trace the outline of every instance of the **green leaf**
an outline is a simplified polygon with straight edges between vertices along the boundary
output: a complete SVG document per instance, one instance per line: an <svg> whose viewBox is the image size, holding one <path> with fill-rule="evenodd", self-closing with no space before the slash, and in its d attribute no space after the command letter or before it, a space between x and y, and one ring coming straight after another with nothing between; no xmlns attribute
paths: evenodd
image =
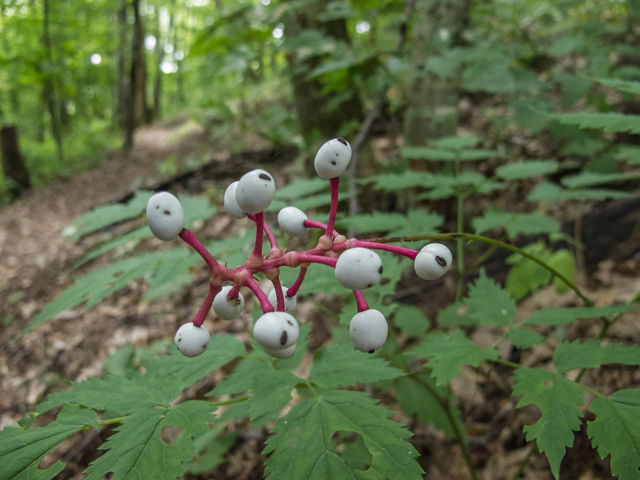
<svg viewBox="0 0 640 480"><path fill-rule="evenodd" d="M510 71L508 62L501 56L489 55L489 58L484 58L480 61L476 61L464 69L462 77L462 84L464 88L469 91L483 91L491 93L506 93L515 91L516 87L514 78Z"/></svg>
<svg viewBox="0 0 640 480"><path fill-rule="evenodd" d="M462 136L451 136L433 140L429 141L432 146L438 149L449 150L458 150L469 149L475 146L480 142L480 138L472 134Z"/></svg>
<svg viewBox="0 0 640 480"><path fill-rule="evenodd" d="M250 409L249 410L251 420L267 415L273 418L277 416L292 398L291 393L295 386L301 379L297 377L290 372L285 370L277 370L272 367L269 369L263 369L259 375L255 375L251 384L251 396L249 400Z"/></svg>
<svg viewBox="0 0 640 480"><path fill-rule="evenodd" d="M85 472L90 474L86 480L98 480L110 472L114 473L113 479L131 480L145 478L151 478L159 480L174 480L183 474L184 470L182 464L191 460L195 452L193 437L203 435L209 428L207 422L213 422L212 408L208 402L191 400L168 409L147 409L141 410L126 418L115 434L111 436L101 448L108 451L92 463ZM167 443L161 436L163 428L170 426L178 427L184 431L171 443Z"/></svg>
<svg viewBox="0 0 640 480"><path fill-rule="evenodd" d="M93 410L77 405L65 405L55 420L47 426L25 430L7 427L0 431L0 477L4 480L50 480L65 469L65 464L59 461L45 470L38 469L38 465L44 456L56 446L78 431L88 426L98 429L97 415Z"/></svg>
<svg viewBox="0 0 640 480"><path fill-rule="evenodd" d="M99 207L93 210L79 218L63 230L63 235L73 238L78 238L110 225L139 216L145 211L148 200L152 196L154 192L148 191L140 191L135 193L134 197L126 204L118 203Z"/></svg>
<svg viewBox="0 0 640 480"><path fill-rule="evenodd" d="M318 177L311 179L298 179L287 185L276 190L275 198L281 200L293 200L321 192L329 189L329 183L324 179Z"/></svg>
<svg viewBox="0 0 640 480"><path fill-rule="evenodd" d="M244 344L233 335L213 335L209 346L203 354L192 358L186 357L179 353L175 344L171 346L169 353L150 363L146 367L147 374L155 374L159 376L170 376L174 375L182 381L183 387L190 386L210 373L226 364L239 356L247 354Z"/></svg>
<svg viewBox="0 0 640 480"><path fill-rule="evenodd" d="M594 400L588 409L596 415L595 420L588 423L587 431L594 447L598 449L599 456L604 459L607 455L611 455L611 472L621 480L637 480L640 463L640 417L638 413L640 406L640 390L636 389L619 390L608 397L601 397Z"/></svg>
<svg viewBox="0 0 640 480"><path fill-rule="evenodd" d="M263 374L268 371L274 368L268 361L262 361L252 358L245 358L234 368L233 372L227 375L217 384L215 388L205 395L208 396L232 395L248 391L252 388L254 378Z"/></svg>
<svg viewBox="0 0 640 480"><path fill-rule="evenodd" d="M269 480L307 479L312 480L358 479L370 478L396 480L422 479L422 470L416 461L418 455L413 446L405 441L410 434L403 426L388 419L394 413L380 406L363 392L331 390L299 403L277 422L273 429L274 435L268 439L264 454L271 454L266 461L265 472ZM332 449L332 436L339 430L357 433L362 437L367 449L372 455L372 463L366 473L350 470L346 463ZM296 448L291 448L297 445L304 446L304 455Z"/></svg>
<svg viewBox="0 0 640 480"><path fill-rule="evenodd" d="M544 370L531 368L523 368L515 371L513 377L516 382L513 388L513 396L522 396L516 407L518 408L533 404L539 407L543 416L534 424L523 427L528 441L536 440L539 450L545 453L549 461L552 473L557 480L559 476L560 464L567 448L573 445L574 437L573 432L580 429L582 413L577 407L583 405L582 391L578 385L558 374Z"/></svg>
<svg viewBox="0 0 640 480"><path fill-rule="evenodd" d="M564 177L561 182L563 185L569 188L577 188L596 185L617 181L621 181L636 180L640 177L640 173L636 172L614 173L607 173L609 174L586 171L577 174Z"/></svg>
<svg viewBox="0 0 640 480"><path fill-rule="evenodd" d="M591 200L595 200L600 201L610 199L628 198L632 194L625 192L608 189L563 189L556 185L549 182L541 182L532 189L527 198L528 201L542 200L545 201L576 200L580 201Z"/></svg>
<svg viewBox="0 0 640 480"><path fill-rule="evenodd" d="M396 393L402 409L409 416L417 416L425 425L432 424L437 429L442 431L450 437L455 437L456 433L443 406L434 394L435 393L442 398L447 398L454 417L454 421L463 429L459 411L455 405L456 401L454 397L449 397L446 387L437 387L434 380L426 371L401 377L396 380Z"/></svg>
<svg viewBox="0 0 640 480"><path fill-rule="evenodd" d="M192 276L189 269L203 260L197 253L191 253L185 249L182 257L176 256L166 260L162 263L150 280L148 289L143 296L143 300L152 300L166 296L178 291L184 286L192 283Z"/></svg>
<svg viewBox="0 0 640 480"><path fill-rule="evenodd" d="M514 347L521 349L527 348L533 345L539 345L544 341L544 337L538 333L528 329L516 325L507 331L507 337Z"/></svg>
<svg viewBox="0 0 640 480"><path fill-rule="evenodd" d="M387 232L405 225L406 219L403 215L396 213L375 212L371 214L361 214L351 217L338 219L336 223L338 231L349 229L353 229L359 233L382 232Z"/></svg>
<svg viewBox="0 0 640 480"><path fill-rule="evenodd" d="M354 385L358 383L369 383L387 379L392 379L402 375L401 371L389 366L388 362L380 358L373 357L369 354L361 352L346 346L335 346L328 348L323 346L315 353L309 376L309 380L318 385L325 388L331 388Z"/></svg>
<svg viewBox="0 0 640 480"><path fill-rule="evenodd" d="M555 233L559 231L559 224L554 220L544 215L534 213L528 214L519 214L502 211L494 207L486 210L483 216L474 218L471 223L477 234L481 234L495 227L504 227L509 236L513 237L520 233L528 234L543 233Z"/></svg>
<svg viewBox="0 0 640 480"><path fill-rule="evenodd" d="M133 373L130 378L115 376L107 376L104 380L94 377L78 383L72 383L71 390L65 390L49 395L47 400L36 407L37 413L43 413L64 403L76 402L82 405L98 410L106 410L106 417L126 415L146 407L167 406L180 394L183 388L183 384L178 378L174 376Z"/></svg>
<svg viewBox="0 0 640 480"><path fill-rule="evenodd" d="M620 306L588 307L554 308L542 309L528 317L523 323L530 324L558 325L571 323L579 318L594 318L607 315L624 313L638 309L640 306L632 305L624 305Z"/></svg>
<svg viewBox="0 0 640 480"><path fill-rule="evenodd" d="M615 154L614 157L617 161L626 160L628 164L635 165L640 165L640 147L636 146L628 145L620 145Z"/></svg>
<svg viewBox="0 0 640 480"><path fill-rule="evenodd" d="M606 132L628 133L635 134L640 133L640 116L615 113L568 113L564 114L550 114L549 116L560 121L561 124L576 125L583 129L600 129Z"/></svg>
<svg viewBox="0 0 640 480"><path fill-rule="evenodd" d="M74 264L73 268L76 269L91 260L98 257L103 254L114 249L119 248L116 253L120 253L124 250L131 250L143 239L152 237L153 234L147 224L142 227L128 232L102 244L97 248L84 255L79 261Z"/></svg>
<svg viewBox="0 0 640 480"><path fill-rule="evenodd" d="M557 162L552 160L520 160L516 162L503 165L497 168L495 173L501 178L509 180L519 180L537 176L545 175L556 172L558 170L559 166Z"/></svg>
<svg viewBox="0 0 640 480"><path fill-rule="evenodd" d="M560 249L553 253L546 263L570 281L573 281L575 270L575 262L573 254L568 249ZM559 293L565 293L569 291L570 287L556 276L554 276L553 283Z"/></svg>
<svg viewBox="0 0 640 480"><path fill-rule="evenodd" d="M629 365L640 365L640 347L636 346L632 346L626 347L620 344L612 344L601 346L599 341L595 340L589 340L581 344L578 339L572 343L566 342L557 347L554 353L553 360L559 372L564 372L572 369L581 368L599 368L601 364L614 363Z"/></svg>
<svg viewBox="0 0 640 480"><path fill-rule="evenodd" d="M492 348L481 348L475 345L462 330L449 333L436 332L429 335L415 348L409 354L414 357L428 358L425 368L432 370L431 375L436 378L436 385L442 385L462 373L462 365L478 366L484 360L490 360L500 358L500 353Z"/></svg>
<svg viewBox="0 0 640 480"><path fill-rule="evenodd" d="M225 460L224 456L227 452L235 443L237 435L235 434L221 436L208 443L204 452L200 452L200 449L197 449L199 452L191 464L185 467L185 472L190 472L196 474L209 472L209 471L222 464Z"/></svg>
<svg viewBox="0 0 640 480"><path fill-rule="evenodd" d="M634 81L629 81L607 78L593 78L592 80L597 82L603 85L614 88L622 92L634 94L640 94L640 82Z"/></svg>
<svg viewBox="0 0 640 480"><path fill-rule="evenodd" d="M427 185L432 177L432 174L425 172L416 172L411 170L407 170L400 174L384 174L366 177L360 181L361 183L368 184L373 182L373 188L376 190L381 190L389 192L395 192L404 190L415 187Z"/></svg>
<svg viewBox="0 0 640 480"><path fill-rule="evenodd" d="M511 325L515 320L516 307L515 302L504 289L487 277L483 268L479 277L474 284L470 285L468 297L463 301L467 308L467 316L471 317L483 325Z"/></svg>
<svg viewBox="0 0 640 480"><path fill-rule="evenodd" d="M453 151L426 147L403 147L401 150L402 157L406 159L428 159L436 161L446 161L450 162L457 161L475 161L502 157L502 154L496 151L485 150L481 149L472 149L462 150L457 152Z"/></svg>
<svg viewBox="0 0 640 480"><path fill-rule="evenodd" d="M394 314L393 321L394 325L400 329L402 333L409 336L416 337L424 333L430 328L431 323L427 317L423 314L421 310L414 306L404 305L400 305L396 310Z"/></svg>

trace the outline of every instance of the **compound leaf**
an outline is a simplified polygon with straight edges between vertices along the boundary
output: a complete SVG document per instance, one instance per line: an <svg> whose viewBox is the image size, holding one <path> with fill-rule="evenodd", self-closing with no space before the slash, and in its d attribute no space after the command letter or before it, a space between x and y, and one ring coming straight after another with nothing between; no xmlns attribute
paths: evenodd
<svg viewBox="0 0 640 480"><path fill-rule="evenodd" d="M530 316L522 323L531 324L558 325L571 323L579 318L593 318L613 314L620 314L638 309L640 306L628 305L620 306L588 307L556 308L541 309Z"/></svg>
<svg viewBox="0 0 640 480"><path fill-rule="evenodd" d="M640 418L638 414L640 407L640 390L636 389L619 390L608 397L600 397L593 401L589 409L596 415L596 419L588 424L587 433L592 440L592 444L597 450L602 459L611 454L611 472L621 480L637 480L640 466Z"/></svg>
<svg viewBox="0 0 640 480"><path fill-rule="evenodd" d="M628 198L632 195L626 192L610 189L606 189L602 188L598 189L563 189L557 185L550 182L543 181L533 188L527 197L528 201L540 200L545 201L574 200L582 201L589 200L595 200L600 201L610 199Z"/></svg>
<svg viewBox="0 0 640 480"><path fill-rule="evenodd" d="M467 315L484 325L512 325L515 319L516 307L515 301L505 290L488 278L483 268L479 277L469 288L469 296L463 301L467 307Z"/></svg>
<svg viewBox="0 0 640 480"><path fill-rule="evenodd" d="M211 414L212 408L208 402L191 400L168 409L147 409L141 410L126 418L117 430L101 448L109 450L89 466L86 471L89 475L86 480L98 480L110 472L114 473L113 480L134 480L150 478L160 480L174 480L183 474L184 470L182 463L190 461L195 453L193 438L205 434L209 429L207 422L212 422L215 417ZM183 430L179 436L170 443L163 439L163 427L178 427Z"/></svg>
<svg viewBox="0 0 640 480"><path fill-rule="evenodd" d="M373 188L376 190L381 190L391 192L400 191L419 186L423 186L429 184L429 180L432 178L432 174L425 172L419 172L407 170L405 172L397 174L396 173L382 174L373 176L369 176L362 179L362 183L369 183L373 182Z"/></svg>
<svg viewBox="0 0 640 480"><path fill-rule="evenodd" d="M268 369L263 369L259 375L254 376L251 386L251 391L252 395L249 399L249 408L250 418L253 420L268 414L275 418L291 399L291 392L294 388L301 380L290 372L285 370L277 370L272 367Z"/></svg>
<svg viewBox="0 0 640 480"><path fill-rule="evenodd" d="M502 211L496 208L492 208L484 212L483 217L478 217L472 220L472 224L477 233L480 234L496 227L504 227L509 236L513 237L520 233L528 234L543 233L554 233L559 231L559 224L554 220L544 215L535 213L527 214L519 214Z"/></svg>
<svg viewBox="0 0 640 480"><path fill-rule="evenodd" d="M0 432L0 478L7 480L50 480L63 470L66 466L61 462L57 462L46 470L40 470L38 466L43 457L52 449L74 433L88 426L99 428L97 421L97 415L93 410L77 405L65 405L55 420L47 426L25 430L17 428L6 428Z"/></svg>
<svg viewBox="0 0 640 480"><path fill-rule="evenodd" d="M344 230L348 229L353 229L360 233L379 232L387 232L391 230L399 228L405 224L406 218L402 214L394 213L375 212L371 214L362 214L347 218L337 220L338 227Z"/></svg>
<svg viewBox="0 0 640 480"><path fill-rule="evenodd" d="M462 373L462 365L478 366L484 360L499 359L500 353L492 348L481 348L477 346L461 331L456 331L450 333L436 332L427 336L410 354L415 357L425 358L429 359L425 366L432 371L431 375L436 378L436 384L440 385L449 381L456 376Z"/></svg>
<svg viewBox="0 0 640 480"><path fill-rule="evenodd" d="M640 116L615 113L568 113L566 114L550 114L549 116L558 120L563 124L576 125L583 129L601 129L606 132L615 132L622 133L627 132L632 134L636 134L640 133Z"/></svg>
<svg viewBox="0 0 640 480"><path fill-rule="evenodd" d="M592 80L597 82L603 85L614 88L622 92L634 94L640 94L640 82L634 81L628 81L616 79L606 78L593 78Z"/></svg>
<svg viewBox="0 0 640 480"><path fill-rule="evenodd" d="M553 475L558 479L561 461L565 454L566 448L573 444L574 436L573 432L580 429L582 413L577 407L583 405L582 391L578 385L559 374L540 369L528 368L515 370L513 377L516 382L513 388L512 396L522 396L517 405L517 409L532 404L538 406L542 414L541 418L533 425L524 426L527 441L536 440L539 450L545 453L549 461Z"/></svg>
<svg viewBox="0 0 640 480"><path fill-rule="evenodd" d="M527 348L533 345L539 345L544 341L544 337L538 333L528 329L518 326L520 324L516 325L507 332L507 336L512 345L520 349Z"/></svg>
<svg viewBox="0 0 640 480"><path fill-rule="evenodd" d="M388 362L384 360L345 346L335 346L327 348L323 346L315 353L309 376L309 380L322 387L329 388L354 385L358 383L366 383L395 378L402 375L402 371L389 366Z"/></svg>
<svg viewBox="0 0 640 480"><path fill-rule="evenodd" d="M503 179L514 180L526 179L531 177L544 175L556 172L559 167L557 162L552 160L528 160L526 161L520 160L516 162L503 165L496 169L496 174Z"/></svg>
<svg viewBox="0 0 640 480"><path fill-rule="evenodd" d="M613 344L601 346L599 341L595 340L590 340L581 344L578 339L572 343L566 342L557 347L553 356L553 360L559 372L562 372L577 368L597 368L606 363L614 363L630 365L640 365L640 347L634 346L625 347L620 344Z"/></svg>
<svg viewBox="0 0 640 480"><path fill-rule="evenodd" d="M264 454L272 453L267 459L265 471L269 480L286 479L305 479L324 480L366 478L401 480L422 479L422 470L415 460L418 455L413 446L405 441L411 435L403 426L388 419L394 412L380 406L363 392L339 390L330 390L303 401L291 409L288 414L278 420L272 431L276 434L268 439ZM333 450L332 437L339 430L355 432L363 438L366 448L372 455L372 464L366 471L350 470L346 463ZM304 446L305 455L301 455L298 448L291 447Z"/></svg>

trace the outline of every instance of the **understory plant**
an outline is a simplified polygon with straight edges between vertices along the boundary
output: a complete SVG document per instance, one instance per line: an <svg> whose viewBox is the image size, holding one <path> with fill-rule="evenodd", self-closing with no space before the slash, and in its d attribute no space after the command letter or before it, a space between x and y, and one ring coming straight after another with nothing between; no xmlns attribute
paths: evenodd
<svg viewBox="0 0 640 480"><path fill-rule="evenodd" d="M318 154L315 167L322 179L300 180L276 191L273 176L262 170L251 171L226 189L224 210L237 219L246 215L257 225L255 238L244 233L203 245L189 229L197 220L211 217L217 211L204 199L140 192L128 203L104 207L76 221L65 233L77 238L122 220L136 218L146 209L149 224L108 241L79 261L79 265L107 252L126 251L151 234L169 242L179 237L190 246L131 256L83 276L38 314L26 329L31 329L69 308L92 306L140 276L148 280L147 300L173 293L191 282L190 268L204 259L209 269L209 291L198 313L180 329L166 355L123 346L105 365L106 376L72 384L70 389L50 394L34 413L0 432L0 477L4 479L51 479L66 467L60 460L45 470L38 468L43 458L65 439L84 430L118 425L101 449L106 451L85 469L89 477L174 479L188 472L199 474L220 465L239 434L231 425L248 418L251 428L271 427L265 450L265 476L270 479L420 479L424 473L419 451L410 443L411 431L391 417L395 414L378 400L392 394L403 413L445 433L458 443L471 477L478 478L461 411L450 382L472 367L484 373L497 365L511 369L512 391L519 408L535 404L540 418L523 429L532 449L516 473L517 479L535 449L545 454L555 479L560 477L562 459L589 411L586 433L602 458L610 457L611 473L623 480L638 480L640 463L640 390L633 388L604 393L584 384L586 371L607 364L640 365L639 346L603 342L609 329L626 313L636 309L637 295L624 305L596 305L572 280L572 273L548 246L518 248L512 243L478 234L504 227L508 238L524 231L559 235L557 224L541 213L519 214L492 209L472 220L463 218L464 201L533 175L545 175L562 167L552 162L531 161L506 164L491 178L463 169L462 163L497 156L491 152L474 148L475 138L449 138L436 142L428 149L405 151L404 156L447 162L439 174L389 173L365 180L384 191L420 188L420 196L431 199L454 197L458 208L457 233L437 232L443 222L439 215L412 206L406 215L378 213L347 218L339 216L339 175L348 163L352 148L342 138L329 141ZM392 301L403 272L414 284L443 275L451 264L456 265L456 300L430 321L419 308ZM546 368L531 367L504 358L497 347L503 340L522 351L548 341L542 333L588 318L600 319L601 329L598 338L560 342ZM529 199L614 198L617 191L588 187L637 175L628 173L611 176L582 172L558 185L543 181L532 192ZM580 306L542 309L516 323L516 300L550 281L575 295ZM311 324L295 317L295 302L306 297L325 313L331 325L331 340L313 352L311 367L304 367ZM247 345L233 335L209 335L204 321L212 307L220 318L233 319L245 309L252 312L254 339ZM492 280L480 266L496 248L514 253L512 281L505 287ZM557 117L562 121L638 133L637 119L593 115ZM279 211L278 224L289 237L317 234L307 251L284 250L265 220L264 211ZM234 368L200 400L187 397L185 390L229 363ZM501 330L491 345L477 345L469 332L484 327ZM350 240L338 232L346 228L361 232L384 232L386 237ZM326 221L310 220L301 210L329 206ZM32 425L39 415L61 407L55 420L44 427ZM472 264L464 260L470 243L487 246ZM255 301L253 308L245 304L240 287L247 287ZM258 282L273 283L271 299ZM421 251L410 248L412 242L428 242ZM435 241L450 242L456 255ZM329 308L317 293L334 299ZM538 276L536 282L526 283L530 271ZM468 286L465 279L472 271L478 273ZM471 225L476 233L464 232Z"/></svg>

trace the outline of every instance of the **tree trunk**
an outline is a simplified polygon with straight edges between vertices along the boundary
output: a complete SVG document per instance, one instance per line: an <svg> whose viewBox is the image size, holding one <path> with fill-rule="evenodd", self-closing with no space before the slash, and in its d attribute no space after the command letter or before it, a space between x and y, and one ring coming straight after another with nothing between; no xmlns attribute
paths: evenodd
<svg viewBox="0 0 640 480"><path fill-rule="evenodd" d="M144 34L142 22L139 9L140 5L140 0L132 0L132 4L134 9L134 30L132 44L132 55L130 84L126 118L126 127L124 147L125 149L133 146L133 136L135 128L144 122L146 118L147 107L146 102L146 73L144 47Z"/></svg>
<svg viewBox="0 0 640 480"><path fill-rule="evenodd" d="M116 93L114 102L113 127L126 128L127 106L128 93L126 79L126 71L127 51L126 47L129 43L127 21L127 0L123 0L117 12L117 20L119 37L119 41L117 49L117 66Z"/></svg>
<svg viewBox="0 0 640 480"><path fill-rule="evenodd" d="M29 174L19 150L17 128L14 126L8 126L0 129L0 149L2 157L2 169L5 177L14 181L10 187L12 200L20 194L22 190L30 188L31 184Z"/></svg>
<svg viewBox="0 0 640 480"><path fill-rule="evenodd" d="M455 72L448 78L441 78L427 71L426 64L430 56L437 54L439 50L459 43L460 35L468 23L470 4L470 0L419 0L416 7L413 29L413 49L410 59L408 102L404 123L404 146L423 146L431 139L456 135L458 120L457 106L459 97L458 85L459 81L459 72ZM442 38L447 36L448 40Z"/></svg>
<svg viewBox="0 0 640 480"><path fill-rule="evenodd" d="M60 163L64 162L64 155L62 141L62 136L60 112L59 105L56 99L54 72L54 64L52 50L52 45L50 31L50 15L49 0L44 0L43 5L44 9L43 26L43 42L45 49L45 55L46 61L45 68L46 70L43 85L43 97L48 109L50 115L52 135L57 145L57 156Z"/></svg>
<svg viewBox="0 0 640 480"><path fill-rule="evenodd" d="M154 120L160 119L162 110L161 107L162 80L163 73L160 67L164 56L164 39L159 14L157 14L156 37L156 43L155 50L157 62L156 61L155 77L153 95L153 116ZM173 21L173 15L171 15L169 28L171 28Z"/></svg>

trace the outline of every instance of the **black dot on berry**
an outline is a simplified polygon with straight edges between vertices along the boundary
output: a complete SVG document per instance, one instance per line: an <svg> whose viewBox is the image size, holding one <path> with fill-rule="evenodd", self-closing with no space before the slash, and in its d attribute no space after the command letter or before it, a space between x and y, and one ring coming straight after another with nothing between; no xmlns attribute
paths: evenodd
<svg viewBox="0 0 640 480"><path fill-rule="evenodd" d="M370 284L366 287L369 288L370 288L374 285L372 284Z"/></svg>
<svg viewBox="0 0 640 480"><path fill-rule="evenodd" d="M287 323L292 326L293 326L293 323L291 321L287 320Z"/></svg>
<svg viewBox="0 0 640 480"><path fill-rule="evenodd" d="M170 216L171 214L171 212L167 210L166 210L162 213L164 213L164 215Z"/></svg>
<svg viewBox="0 0 640 480"><path fill-rule="evenodd" d="M178 342L181 342L181 338L180 339L179 337Z"/></svg>
<svg viewBox="0 0 640 480"><path fill-rule="evenodd" d="M369 352L367 353L372 354L376 351L372 349L372 350L367 351Z"/></svg>
<svg viewBox="0 0 640 480"><path fill-rule="evenodd" d="M381 267L378 269L378 271L381 275L383 272L383 266L379 266Z"/></svg>
<svg viewBox="0 0 640 480"><path fill-rule="evenodd" d="M286 331L283 331L282 335L280 339L280 341L281 345L285 345L287 341L288 337L288 335Z"/></svg>
<svg viewBox="0 0 640 480"><path fill-rule="evenodd" d="M436 256L435 258L437 263L442 267L446 267L447 266L447 262L446 261L443 257L439 256Z"/></svg>
<svg viewBox="0 0 640 480"><path fill-rule="evenodd" d="M158 205L154 208L158 209L161 207Z"/></svg>
<svg viewBox="0 0 640 480"><path fill-rule="evenodd" d="M271 181L271 177L268 175L263 173L259 175L259 178L264 180Z"/></svg>
<svg viewBox="0 0 640 480"><path fill-rule="evenodd" d="M336 161L331 161L331 164L335 166L337 163Z"/></svg>
<svg viewBox="0 0 640 480"><path fill-rule="evenodd" d="M348 143L344 138L340 137L337 138L338 141L346 146Z"/></svg>
<svg viewBox="0 0 640 480"><path fill-rule="evenodd" d="M205 344L201 347L204 349L206 349L206 344Z"/></svg>

